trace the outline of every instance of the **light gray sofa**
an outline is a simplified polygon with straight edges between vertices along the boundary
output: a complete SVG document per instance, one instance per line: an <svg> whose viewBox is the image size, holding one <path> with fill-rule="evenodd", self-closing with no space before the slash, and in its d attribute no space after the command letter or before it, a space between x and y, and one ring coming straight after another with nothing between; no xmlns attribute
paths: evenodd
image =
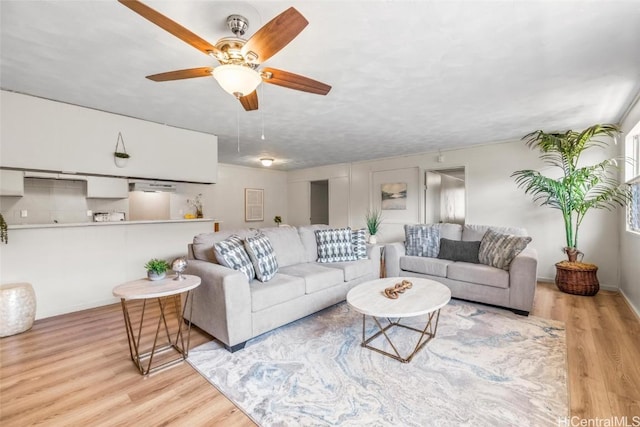
<svg viewBox="0 0 640 427"><path fill-rule="evenodd" d="M193 314L189 316L190 306L185 311L185 318L222 342L230 352L244 348L246 341L266 332L345 300L347 292L357 284L380 277L380 257L381 247L377 245L367 245L367 259L346 262L324 263L315 262L318 258L315 230L330 228L324 224L296 228L287 226L259 229L269 239L274 250L279 269L274 278L263 283L255 279L250 282L244 273L219 265L216 261L212 245L234 234L244 238L256 234L256 229L244 229L196 235L188 248L188 265L185 273L199 276L202 280L201 285L195 289L193 297Z"/></svg>
<svg viewBox="0 0 640 427"><path fill-rule="evenodd" d="M537 252L529 246L513 259L508 271L487 265L455 261L445 259L405 255L405 243L393 243L385 245L384 255L387 276L407 276L428 278L449 286L453 297L507 308L518 314L528 315L532 308L535 293L537 276ZM526 230L520 228L477 225L465 225L442 223L440 227L440 237L452 240L473 241L481 241L486 230L490 228L499 233L526 236Z"/></svg>

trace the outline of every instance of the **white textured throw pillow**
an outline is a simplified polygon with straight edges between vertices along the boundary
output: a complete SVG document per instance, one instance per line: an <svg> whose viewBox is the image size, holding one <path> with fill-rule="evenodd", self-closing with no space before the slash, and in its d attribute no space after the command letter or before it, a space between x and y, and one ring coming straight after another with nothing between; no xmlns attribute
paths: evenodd
<svg viewBox="0 0 640 427"><path fill-rule="evenodd" d="M488 265L505 270L509 270L510 264L517 255L525 249L528 244L532 239L527 236L518 236L498 233L490 228L485 233L481 241L478 256L480 263Z"/></svg>

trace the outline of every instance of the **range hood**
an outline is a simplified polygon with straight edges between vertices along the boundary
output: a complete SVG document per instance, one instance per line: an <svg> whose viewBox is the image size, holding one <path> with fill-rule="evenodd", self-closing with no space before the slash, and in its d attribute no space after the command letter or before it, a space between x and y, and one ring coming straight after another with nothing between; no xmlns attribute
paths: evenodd
<svg viewBox="0 0 640 427"><path fill-rule="evenodd" d="M136 180L129 180L129 190L132 191L157 192L176 192L176 184L171 182L156 181Z"/></svg>

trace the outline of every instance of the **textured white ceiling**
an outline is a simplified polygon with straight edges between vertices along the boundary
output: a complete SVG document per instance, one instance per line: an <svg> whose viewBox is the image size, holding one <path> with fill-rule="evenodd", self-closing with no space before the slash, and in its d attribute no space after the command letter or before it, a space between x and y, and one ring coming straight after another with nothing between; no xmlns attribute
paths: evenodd
<svg viewBox="0 0 640 427"><path fill-rule="evenodd" d="M305 75L334 86L326 98L266 84L259 91L261 109L256 112L240 111L240 153L237 149L238 103L210 78L155 83L144 78L148 74L216 64L213 60L114 1L0 1L1 7L0 86L5 89L218 135L220 162L258 167L259 157L276 157L275 168L284 170L424 152L519 138L532 130L577 129L599 122L617 122L640 89L640 1L290 1L286 2L150 1L146 3L212 43L230 34L225 25L226 16L238 12L250 19L249 35L292 4L311 22L297 38L264 65ZM266 140L260 139L263 122Z"/></svg>

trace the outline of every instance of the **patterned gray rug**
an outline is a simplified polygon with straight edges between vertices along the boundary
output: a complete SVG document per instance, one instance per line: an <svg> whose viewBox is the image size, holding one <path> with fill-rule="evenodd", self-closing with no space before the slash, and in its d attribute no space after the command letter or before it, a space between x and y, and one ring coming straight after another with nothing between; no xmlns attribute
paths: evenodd
<svg viewBox="0 0 640 427"><path fill-rule="evenodd" d="M563 323L532 317L521 317L504 310L454 300L442 309L436 338L429 342L408 365L361 347L362 316L342 303L249 341L245 349L232 354L223 349L217 342L209 342L190 351L189 363L258 424L264 426L321 426L326 425L357 426L553 426L568 414L565 329ZM391 337L396 343L404 343L399 350L405 356L416 343L417 333L394 327ZM417 327L424 327L424 317L410 319ZM373 323L367 322L367 330L375 331ZM382 347L384 337L372 343Z"/></svg>

